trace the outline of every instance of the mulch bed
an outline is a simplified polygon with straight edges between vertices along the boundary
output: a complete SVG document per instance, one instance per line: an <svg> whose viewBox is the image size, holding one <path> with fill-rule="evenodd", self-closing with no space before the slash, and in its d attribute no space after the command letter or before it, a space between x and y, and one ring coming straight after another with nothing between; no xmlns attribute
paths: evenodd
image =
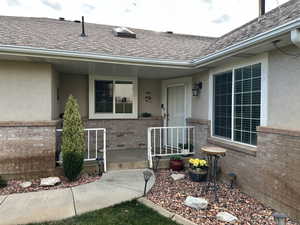
<svg viewBox="0 0 300 225"><path fill-rule="evenodd" d="M214 192L210 191L201 196L201 189L207 183L203 182L200 183L196 182L192 182L187 175L183 180L174 181L170 176L172 172L168 170L161 170L156 173L156 181L153 187L147 196L148 199L171 212L178 214L197 224L214 225L225 225L226 223L218 221L216 218L217 212L227 212L232 214L239 219L239 220L233 224L240 225L276 225L271 214L275 211L265 206L257 200L243 193L238 188L231 189L225 184L219 184L220 188L218 192L219 199L219 203L214 203ZM209 202L209 207L205 210L199 210L193 209L184 205L184 202L187 196L200 197L207 199ZM299 224L288 221L287 225L299 225Z"/></svg>
<svg viewBox="0 0 300 225"><path fill-rule="evenodd" d="M61 176L59 176L61 183L54 186L50 186L44 187L39 186L40 182L40 179L17 180L9 180L7 186L3 188L0 188L0 195L6 195L16 193L34 192L44 190L51 190L63 188L68 188L78 186L78 185L90 183L100 179L100 176L91 176L87 174L84 174L77 180L73 182L69 182L65 177ZM32 182L32 186L27 188L23 188L19 185L24 182L28 181Z"/></svg>

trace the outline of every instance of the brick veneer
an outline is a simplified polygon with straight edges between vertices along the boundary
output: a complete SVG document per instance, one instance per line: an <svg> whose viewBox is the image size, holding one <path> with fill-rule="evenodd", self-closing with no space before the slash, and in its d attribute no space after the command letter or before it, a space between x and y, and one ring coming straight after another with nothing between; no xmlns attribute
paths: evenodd
<svg viewBox="0 0 300 225"><path fill-rule="evenodd" d="M55 166L55 133L56 121L39 121L37 122L0 122L0 175L7 178L14 177L26 177L46 175L50 175L54 172Z"/></svg>
<svg viewBox="0 0 300 225"><path fill-rule="evenodd" d="M246 147L241 145L219 140L209 137L207 143L224 147L228 150L225 157L220 160L222 173L225 178L227 173L232 172L236 173L239 187L246 193L258 199L263 203L278 211L287 213L291 217L300 222L300 131L295 131L285 130L263 127L258 127L258 143L257 147Z"/></svg>
<svg viewBox="0 0 300 225"><path fill-rule="evenodd" d="M158 127L162 126L162 121L160 117L152 117L150 118L128 119L120 119L90 120L84 119L85 127L90 128L107 128L107 150L124 149L130 149L147 148L147 129L150 127Z"/></svg>
<svg viewBox="0 0 300 225"><path fill-rule="evenodd" d="M195 137L196 135L195 142L195 148L197 155L202 153L200 152L201 147L207 145L207 141L210 134L210 130L209 121L207 120L203 120L188 118L187 121L187 125L190 126L194 126L195 128Z"/></svg>

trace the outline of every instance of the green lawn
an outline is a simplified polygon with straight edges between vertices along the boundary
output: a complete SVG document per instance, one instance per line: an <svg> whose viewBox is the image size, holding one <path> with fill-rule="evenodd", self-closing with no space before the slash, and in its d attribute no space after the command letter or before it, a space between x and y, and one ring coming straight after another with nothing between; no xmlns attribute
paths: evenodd
<svg viewBox="0 0 300 225"><path fill-rule="evenodd" d="M134 200L135 201L126 202L109 208L98 210L60 221L52 222L39 223L34 225L97 225L178 225L178 224L169 219L164 217L160 215L156 212Z"/></svg>

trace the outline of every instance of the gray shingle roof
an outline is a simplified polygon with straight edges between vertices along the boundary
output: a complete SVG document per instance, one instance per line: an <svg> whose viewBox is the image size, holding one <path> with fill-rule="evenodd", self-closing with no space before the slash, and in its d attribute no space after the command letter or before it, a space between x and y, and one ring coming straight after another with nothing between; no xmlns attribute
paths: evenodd
<svg viewBox="0 0 300 225"><path fill-rule="evenodd" d="M74 51L89 53L103 54L117 56L128 56L146 58L176 60L180 61L185 60L192 60L221 50L226 47L244 40L288 22L297 18L300 16L300 0L292 0L260 17L255 19L244 25L218 38L178 34L169 34L162 32L158 32L139 29L132 29L137 35L137 39L115 37L112 32L113 26L86 23L86 27L87 37L81 37L81 24L70 21L60 21L55 19L43 18L18 17L0 16L0 44L7 45L26 46L50 49Z"/></svg>
<svg viewBox="0 0 300 225"><path fill-rule="evenodd" d="M209 47L204 50L200 56L204 56L208 54L216 52L229 46L250 38L279 26L300 17L300 0L290 0L284 4L270 11L264 15L253 20L247 23L220 37L213 42Z"/></svg>
<svg viewBox="0 0 300 225"><path fill-rule="evenodd" d="M189 35L169 34L163 32L159 32L137 29L130 29L137 34L137 39L115 37L112 32L113 26L86 23L85 26L87 37L81 37L81 24L70 21L61 21L54 19L42 18L10 17L2 16L0 19L0 44L37 47L43 48L95 53L122 56L130 56L148 58L168 59L177 60L189 60L200 54L202 49L207 47L215 38L203 37Z"/></svg>

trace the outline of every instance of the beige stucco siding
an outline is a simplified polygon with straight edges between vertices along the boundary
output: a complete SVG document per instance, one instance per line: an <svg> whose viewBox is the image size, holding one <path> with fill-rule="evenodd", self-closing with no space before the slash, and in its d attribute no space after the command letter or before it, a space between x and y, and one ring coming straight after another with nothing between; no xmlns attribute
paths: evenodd
<svg viewBox="0 0 300 225"><path fill-rule="evenodd" d="M138 92L139 113L147 112L152 114L152 116L161 116L161 108L160 110L161 102L161 82L160 80L140 79L138 81L138 87L139 91ZM146 100L147 96L151 96L151 100Z"/></svg>
<svg viewBox="0 0 300 225"><path fill-rule="evenodd" d="M300 130L300 119L299 115L300 109L300 59L298 56L297 58L285 55L278 51L272 51L269 55L269 66L268 89L269 98L268 105L268 126L273 127L287 129L291 129ZM299 50L295 47L291 46L285 49L286 51L291 52L296 51L299 55Z"/></svg>
<svg viewBox="0 0 300 225"><path fill-rule="evenodd" d="M196 119L207 120L208 120L208 116L209 98L209 73L210 72L206 71L201 72L201 73L193 75L192 79L193 79L192 83L194 84L200 82L202 82L202 88L198 96L193 96L192 99L192 118Z"/></svg>
<svg viewBox="0 0 300 225"><path fill-rule="evenodd" d="M58 91L59 93L59 86L60 84L59 79L59 75L57 71L52 67L52 119L55 120L59 118L60 110L60 97Z"/></svg>
<svg viewBox="0 0 300 225"><path fill-rule="evenodd" d="M0 61L0 121L24 121L47 120L52 120L52 90L51 83L52 76L51 69L51 65L47 64L33 63L22 62Z"/></svg>
<svg viewBox="0 0 300 225"><path fill-rule="evenodd" d="M88 75L72 75L60 74L60 113L63 113L65 105L69 96L72 95L77 99L80 109L81 116L87 118L88 116Z"/></svg>
<svg viewBox="0 0 300 225"><path fill-rule="evenodd" d="M59 77L60 83L60 110L61 114L64 110L64 107L68 97L71 94L76 98L79 104L82 117L88 117L88 97L89 99L88 92L89 88L88 87L88 75L62 75L62 73ZM160 116L160 106L161 80L145 80L141 79L143 80L138 80L138 98L139 114L143 112L148 112L155 116ZM145 96L146 92L150 92L152 97L151 102L145 102Z"/></svg>

